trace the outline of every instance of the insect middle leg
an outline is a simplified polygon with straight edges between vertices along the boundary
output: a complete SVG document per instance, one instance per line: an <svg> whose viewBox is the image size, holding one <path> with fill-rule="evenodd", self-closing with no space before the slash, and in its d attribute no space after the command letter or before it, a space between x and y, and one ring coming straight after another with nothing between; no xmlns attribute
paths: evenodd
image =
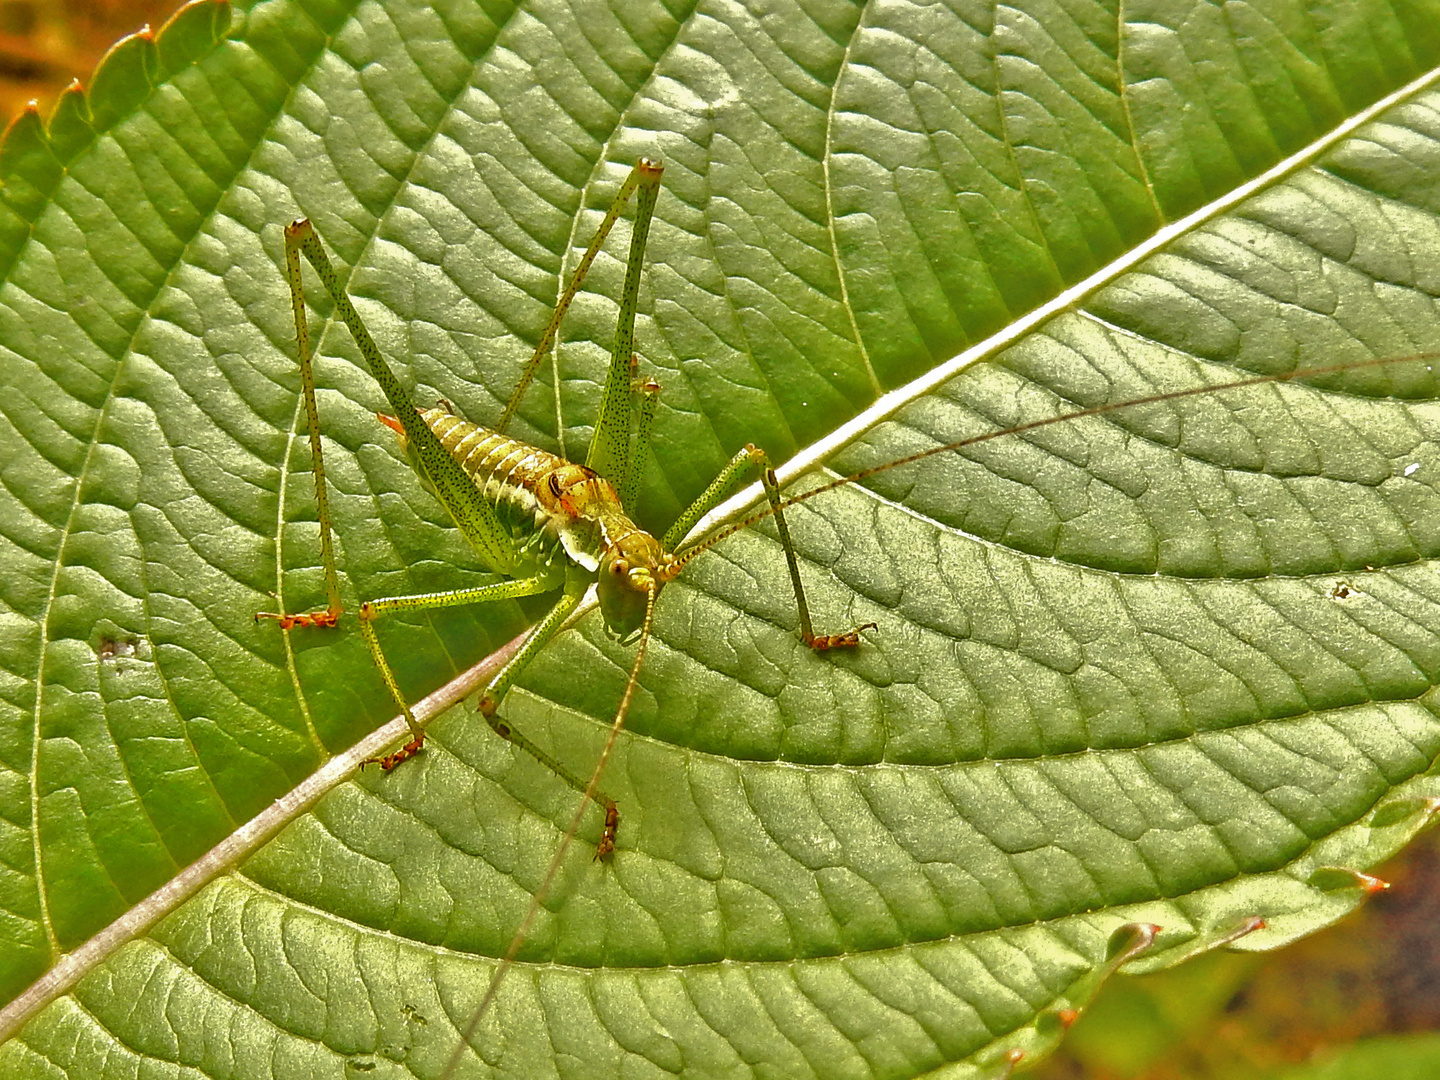
<svg viewBox="0 0 1440 1080"><path fill-rule="evenodd" d="M412 734L412 740L400 754L372 760L388 770L419 751L424 739L423 729L416 720L380 645L373 623L379 616L399 611L412 611L449 607L511 599L553 591L558 586L553 574L539 574L532 577L503 581L465 589L381 598L362 603L358 614L361 634L384 681L399 706Z"/></svg>
<svg viewBox="0 0 1440 1080"><path fill-rule="evenodd" d="M411 728L413 738L396 752L361 764L378 763L386 772L418 753L423 745L424 733L412 713L380 645L372 622L384 614L485 602L550 592L557 586L554 575L546 574L524 579L495 583L464 590L384 598L363 603L360 610L360 630L386 683ZM526 638L520 649L492 679L480 697L478 711L496 734L526 752L576 790L585 793L590 785L548 752L497 716L498 705L522 670L551 640L584 597L584 583L571 584ZM591 795L605 810L606 826L597 852L601 857L613 850L619 812L613 799L598 790Z"/></svg>

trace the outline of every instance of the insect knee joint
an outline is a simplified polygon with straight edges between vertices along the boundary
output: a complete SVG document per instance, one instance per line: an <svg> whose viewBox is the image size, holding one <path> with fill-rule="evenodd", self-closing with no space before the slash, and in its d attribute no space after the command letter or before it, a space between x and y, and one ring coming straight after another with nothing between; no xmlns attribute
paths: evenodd
<svg viewBox="0 0 1440 1080"><path fill-rule="evenodd" d="M512 733L510 726L495 715L499 704L494 697L487 692L481 697L478 707L479 712L493 730L503 738L510 740Z"/></svg>

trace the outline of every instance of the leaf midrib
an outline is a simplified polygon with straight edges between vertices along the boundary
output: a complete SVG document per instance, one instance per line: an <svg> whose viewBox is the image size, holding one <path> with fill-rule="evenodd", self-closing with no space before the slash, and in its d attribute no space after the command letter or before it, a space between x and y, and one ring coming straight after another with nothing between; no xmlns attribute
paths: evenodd
<svg viewBox="0 0 1440 1080"><path fill-rule="evenodd" d="M1157 231L1143 242L1042 305L1015 319L1012 323L907 384L889 392L827 436L803 448L775 472L782 487L815 468L893 415L975 364L998 355L1053 318L1071 309L1089 319L1101 321L1082 307L1082 303L1176 241L1234 210L1237 206L1309 166L1382 113L1427 90L1440 80L1439 66L1356 114L1323 136L1255 178ZM765 497L758 480L721 504L698 522L681 544L693 543L713 530L738 520Z"/></svg>

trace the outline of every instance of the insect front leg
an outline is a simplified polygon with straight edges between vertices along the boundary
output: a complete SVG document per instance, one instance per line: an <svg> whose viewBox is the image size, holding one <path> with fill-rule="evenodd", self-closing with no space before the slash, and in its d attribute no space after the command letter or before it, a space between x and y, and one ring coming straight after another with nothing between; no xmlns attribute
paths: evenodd
<svg viewBox="0 0 1440 1080"><path fill-rule="evenodd" d="M412 739L394 753L366 761L389 771L421 751L425 734L416 720L381 647L373 625L376 619L388 613L472 604L552 592L558 586L554 574L543 573L533 577L444 592L384 598L363 603L360 612L361 632L383 678L411 728ZM493 678L480 698L479 711L495 733L530 755L561 779L584 794L590 786L547 751L496 715L500 702L523 669L546 646L584 597L584 584L568 588L528 636L518 652ZM613 851L619 813L615 801L597 790L592 795L605 812L605 826L596 853L600 858Z"/></svg>
<svg viewBox="0 0 1440 1080"><path fill-rule="evenodd" d="M705 514L718 505L733 489L751 465L758 470L776 522L782 547L786 557L797 605L801 641L816 651L859 646L861 630L875 628L876 624L867 623L837 634L817 635L814 631L799 569L799 563L783 511L783 502L774 471L765 452L752 444L747 444L731 460L694 503L677 520L661 541L667 550L672 550ZM686 560L700 548L691 548L681 555Z"/></svg>
<svg viewBox="0 0 1440 1080"><path fill-rule="evenodd" d="M786 557L798 608L801 640L808 646L817 651L858 646L860 642L859 634L860 630L877 628L873 621L835 635L818 635L814 633L800 575L798 559L784 514L780 490L773 468L764 452L750 444L745 449L760 472L763 485L772 508L782 546Z"/></svg>
<svg viewBox="0 0 1440 1080"><path fill-rule="evenodd" d="M583 598L586 582L577 582L576 586L568 589L547 615L532 631L520 649L494 677L480 698L478 710L495 733L530 754L573 788L596 801L605 810L605 823L595 858L604 858L613 852L619 820L618 807L614 800L593 786L591 781L581 778L497 715L499 705L515 680L528 664L552 639Z"/></svg>

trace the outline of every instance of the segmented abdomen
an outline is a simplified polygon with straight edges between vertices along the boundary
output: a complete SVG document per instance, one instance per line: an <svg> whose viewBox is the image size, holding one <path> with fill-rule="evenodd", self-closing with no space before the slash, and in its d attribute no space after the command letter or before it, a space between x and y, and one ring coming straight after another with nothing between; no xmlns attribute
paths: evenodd
<svg viewBox="0 0 1440 1080"><path fill-rule="evenodd" d="M475 424L439 407L423 411L419 414L474 483L508 529L521 552L541 565L552 565L564 557L561 552L562 534L571 558L577 557L577 539L581 562L593 571L593 558L585 557L594 542L588 537L576 538L574 519L559 520L536 496L536 491L559 468L574 468L562 458L526 443Z"/></svg>
<svg viewBox="0 0 1440 1080"><path fill-rule="evenodd" d="M517 509L528 512L538 507L532 490L549 472L567 463L562 458L541 449L467 421L441 408L434 408L420 413L423 419L492 505L511 504Z"/></svg>

